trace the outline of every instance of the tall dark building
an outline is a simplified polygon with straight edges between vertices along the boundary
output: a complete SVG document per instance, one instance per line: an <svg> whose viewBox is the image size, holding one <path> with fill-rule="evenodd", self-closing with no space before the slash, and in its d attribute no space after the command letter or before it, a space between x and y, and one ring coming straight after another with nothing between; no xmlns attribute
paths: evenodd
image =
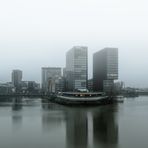
<svg viewBox="0 0 148 148"><path fill-rule="evenodd" d="M96 91L110 91L111 87L113 86L114 80L118 79L118 49L116 48L105 48L101 50L95 53L94 52L93 59L93 90Z"/></svg>

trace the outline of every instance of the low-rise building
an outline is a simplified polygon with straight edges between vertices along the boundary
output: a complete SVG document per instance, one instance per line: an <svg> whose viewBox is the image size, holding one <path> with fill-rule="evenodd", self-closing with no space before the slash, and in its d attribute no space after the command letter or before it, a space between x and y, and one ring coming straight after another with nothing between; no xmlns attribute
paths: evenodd
<svg viewBox="0 0 148 148"><path fill-rule="evenodd" d="M1 83L0 86L0 95L6 95L13 94L15 90L14 86L10 83Z"/></svg>

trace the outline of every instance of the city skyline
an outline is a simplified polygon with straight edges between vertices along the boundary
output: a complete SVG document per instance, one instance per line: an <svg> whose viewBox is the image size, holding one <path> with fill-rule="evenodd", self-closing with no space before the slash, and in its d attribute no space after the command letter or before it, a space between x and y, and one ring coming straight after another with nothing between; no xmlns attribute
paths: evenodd
<svg viewBox="0 0 148 148"><path fill-rule="evenodd" d="M60 56L59 61L62 60L64 60L64 62L58 62L56 63L52 62L52 64L44 64L44 66L40 64L36 64L28 66L28 71L25 66L22 65L18 67L12 67L12 69L10 68L12 63L7 63L8 67L4 67L8 73L1 73L0 80L1 84L2 83L6 82L11 81L11 73L13 69L19 69L23 71L23 80L28 80L32 81L32 80L37 82L40 83L41 83L41 68L42 67L58 67L65 68L66 65L65 54L68 50L65 50L64 56ZM135 66L133 63L135 60L132 59L130 62L132 62L133 65L130 65L130 63L127 65L123 63L121 63L121 60L125 60L127 58L123 59L124 58L120 59L121 57L121 52L119 48L119 80L124 81L126 85L127 86L136 87L140 87L140 88L144 87L148 87L147 81L144 78L145 82L143 85L143 81L140 80L142 79L136 79L132 81L129 80L129 78L134 79L136 75L140 72L142 72L142 71L138 71L139 70L135 67L141 66L139 67L143 68L143 64L142 66L138 65ZM88 54L88 78L92 78L92 63L93 65L92 58L93 54ZM128 70L129 69L129 65L134 67L131 68L137 69L138 72L137 74L135 72L135 75L132 75L133 72L132 69L128 71L125 72L130 74L129 76L125 75L122 69L126 69L126 65ZM39 71L38 72L30 71L35 65L35 71ZM88 48L88 53L91 53L89 46ZM56 55L52 55L50 54L49 56L56 57ZM142 61L146 59L141 59L142 60L138 62L140 63ZM131 55L129 54L126 56L130 57ZM143 75L146 74L143 70L143 74ZM100 49L96 51L95 52L102 50ZM136 57L138 58L138 54ZM40 67L39 65L41 65L42 66ZM24 59L20 60L23 61L23 60ZM47 56L48 58L48 55L46 55ZM56 60L55 57L54 59ZM33 58L32 56L31 58ZM50 61L49 63L51 63ZM144 53L143 54L144 56ZM24 61L25 63L25 60ZM60 63L62 64L59 64Z"/></svg>
<svg viewBox="0 0 148 148"><path fill-rule="evenodd" d="M148 0L2 0L0 3L0 124L1 137L0 140L0 148L72 148L148 148L148 143L146 138L148 135L148 130L147 126L148 120L147 116L148 112L148 44Z"/></svg>
<svg viewBox="0 0 148 148"><path fill-rule="evenodd" d="M34 80L40 82L41 82L40 73L41 75L40 68L49 66L50 67L65 67L65 53L73 46L88 46L89 70L89 77L92 77L92 55L93 53L106 47L117 47L119 50L119 79L124 81L127 85L135 87L148 87L148 81L146 78L148 74L148 70L145 68L148 63L147 57L148 53L148 45L147 41L148 35L148 16L147 18L148 11L147 6L148 2L145 0L109 0L56 0L52 1L48 0L27 0L23 1L17 0L12 1L10 0L1 1L0 10L0 25L1 23L0 32L0 72L1 70L0 81L3 82L10 81L11 70L15 68L24 70L24 79Z"/></svg>

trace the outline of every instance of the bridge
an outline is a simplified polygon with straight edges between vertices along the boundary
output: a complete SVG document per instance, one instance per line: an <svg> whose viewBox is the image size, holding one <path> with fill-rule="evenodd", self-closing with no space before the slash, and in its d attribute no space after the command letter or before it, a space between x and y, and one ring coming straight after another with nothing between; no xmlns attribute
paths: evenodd
<svg viewBox="0 0 148 148"><path fill-rule="evenodd" d="M38 94L0 94L0 98L5 97L44 97L48 95Z"/></svg>

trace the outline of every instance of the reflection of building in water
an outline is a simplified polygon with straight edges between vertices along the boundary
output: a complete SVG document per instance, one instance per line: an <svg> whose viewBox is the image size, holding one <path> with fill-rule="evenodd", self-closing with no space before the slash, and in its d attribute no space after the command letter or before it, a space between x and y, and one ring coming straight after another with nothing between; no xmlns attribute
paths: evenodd
<svg viewBox="0 0 148 148"><path fill-rule="evenodd" d="M42 107L44 111L43 110L42 119L42 123L43 131L48 132L48 131L56 129L58 127L60 127L65 120L65 117L62 109L58 106L57 105L48 103L42 102Z"/></svg>
<svg viewBox="0 0 148 148"><path fill-rule="evenodd" d="M76 112L75 110L70 110L67 112L66 121L66 136L67 144L67 148L87 148L88 142L88 123L87 116L86 112L80 111L77 108Z"/></svg>
<svg viewBox="0 0 148 148"><path fill-rule="evenodd" d="M94 140L94 144L96 147L101 146L105 147L106 148L115 148L117 146L118 142L118 127L116 122L115 115L113 110L109 110L113 108L102 108L102 110L96 114L93 115L93 132Z"/></svg>
<svg viewBox="0 0 148 148"><path fill-rule="evenodd" d="M51 110L49 111L54 110L54 111L57 110L55 111L59 110L61 111L62 110L63 112L63 106L53 103L52 104L49 100L45 99L42 99L41 101L42 105L42 109L45 110Z"/></svg>
<svg viewBox="0 0 148 148"><path fill-rule="evenodd" d="M12 121L14 130L16 131L21 128L22 124L22 122L23 118L21 113L22 107L22 98L18 97L17 98L13 98L12 103L12 112L13 110L12 115Z"/></svg>
<svg viewBox="0 0 148 148"><path fill-rule="evenodd" d="M22 98L20 97L15 97L17 98L13 98L12 103L12 110L15 111L23 109L22 108Z"/></svg>
<svg viewBox="0 0 148 148"><path fill-rule="evenodd" d="M12 121L14 130L17 130L21 128L23 119L22 115L19 113L14 113L12 116Z"/></svg>
<svg viewBox="0 0 148 148"><path fill-rule="evenodd" d="M52 113L48 112L50 113L45 112L47 113L43 113L42 118L42 125L44 133L46 130L48 133L48 131L56 129L57 127L61 127L64 119L63 114L59 112L53 111L50 112Z"/></svg>

